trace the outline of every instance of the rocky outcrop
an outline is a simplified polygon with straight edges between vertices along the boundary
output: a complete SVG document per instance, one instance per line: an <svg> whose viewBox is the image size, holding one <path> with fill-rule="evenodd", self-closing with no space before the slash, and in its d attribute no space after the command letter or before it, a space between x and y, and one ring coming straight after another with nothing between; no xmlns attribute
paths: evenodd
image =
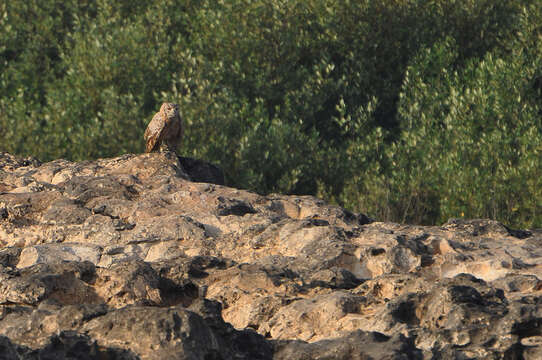
<svg viewBox="0 0 542 360"><path fill-rule="evenodd" d="M542 358L542 231L514 231L495 221L453 219L441 226L427 227L378 222L308 196L261 195L224 186L221 170L202 161L156 153L74 163L62 160L45 163L0 153L0 359L75 359L532 359Z"/></svg>

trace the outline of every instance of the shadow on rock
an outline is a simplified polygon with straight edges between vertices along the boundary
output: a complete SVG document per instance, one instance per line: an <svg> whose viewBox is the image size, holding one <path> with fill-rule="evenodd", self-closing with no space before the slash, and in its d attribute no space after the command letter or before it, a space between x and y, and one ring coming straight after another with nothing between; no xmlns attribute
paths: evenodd
<svg viewBox="0 0 542 360"><path fill-rule="evenodd" d="M33 349L13 343L6 337L0 335L0 360L16 360L20 359L33 360L92 360L96 359L119 360L136 360L141 359L130 351L113 347L106 347L98 346L96 342L89 337L72 331L63 331L57 335L51 336L47 344L41 348Z"/></svg>

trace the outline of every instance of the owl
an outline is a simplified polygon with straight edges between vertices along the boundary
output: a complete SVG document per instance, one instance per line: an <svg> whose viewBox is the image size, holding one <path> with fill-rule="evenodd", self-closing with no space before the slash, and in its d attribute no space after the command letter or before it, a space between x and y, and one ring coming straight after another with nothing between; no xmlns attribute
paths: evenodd
<svg viewBox="0 0 542 360"><path fill-rule="evenodd" d="M183 133L182 121L179 112L179 108L177 104L164 102L162 105L159 112L154 115L147 128L144 134L146 145L146 153L158 151L161 152L167 151L171 151L175 152L179 144L180 144Z"/></svg>

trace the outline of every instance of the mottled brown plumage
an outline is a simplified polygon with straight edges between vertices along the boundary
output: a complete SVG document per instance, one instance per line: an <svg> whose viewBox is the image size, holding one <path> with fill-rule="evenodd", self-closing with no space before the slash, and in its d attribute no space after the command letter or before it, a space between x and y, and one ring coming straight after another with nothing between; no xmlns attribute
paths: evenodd
<svg viewBox="0 0 542 360"><path fill-rule="evenodd" d="M163 103L158 113L156 113L150 122L145 132L144 136L146 144L146 152L152 152L157 151L161 152L166 151L171 151L175 152L179 144L180 144L183 133L182 121L179 112L177 104L171 103Z"/></svg>

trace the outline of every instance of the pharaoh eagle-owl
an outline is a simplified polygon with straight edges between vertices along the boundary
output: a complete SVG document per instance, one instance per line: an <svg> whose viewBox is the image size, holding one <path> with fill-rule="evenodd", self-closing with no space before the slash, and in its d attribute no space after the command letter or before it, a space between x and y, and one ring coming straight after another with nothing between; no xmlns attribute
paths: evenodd
<svg viewBox="0 0 542 360"><path fill-rule="evenodd" d="M157 151L162 152L167 151L171 151L175 152L179 144L180 144L183 133L182 121L179 112L179 108L177 104L167 102L162 104L159 112L154 115L147 128L144 134L146 145L146 152L152 152Z"/></svg>

